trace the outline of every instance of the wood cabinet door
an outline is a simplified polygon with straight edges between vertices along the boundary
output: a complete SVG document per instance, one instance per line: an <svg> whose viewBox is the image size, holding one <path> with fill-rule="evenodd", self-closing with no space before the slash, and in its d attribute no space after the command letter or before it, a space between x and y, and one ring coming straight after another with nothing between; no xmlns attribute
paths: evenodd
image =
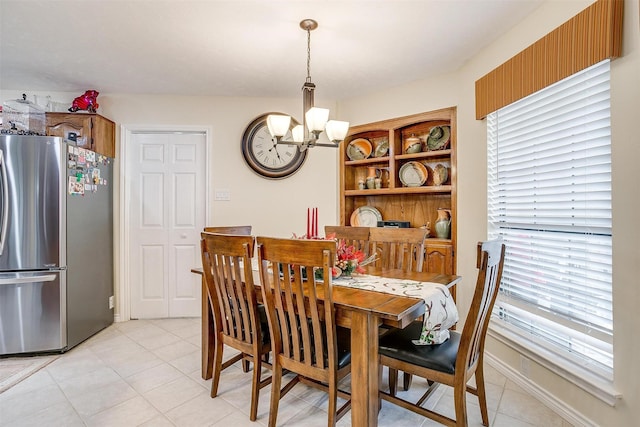
<svg viewBox="0 0 640 427"><path fill-rule="evenodd" d="M71 141L76 141L77 146L88 149L112 158L115 157L115 122L97 114L71 113L46 113L47 130L47 135L52 136L58 136Z"/></svg>
<svg viewBox="0 0 640 427"><path fill-rule="evenodd" d="M423 270L429 272L434 272L442 274L453 274L453 247L449 244L433 244L427 243L425 250L425 261Z"/></svg>
<svg viewBox="0 0 640 427"><path fill-rule="evenodd" d="M115 157L115 123L108 119L97 114L93 119L93 150L108 157L113 158Z"/></svg>
<svg viewBox="0 0 640 427"><path fill-rule="evenodd" d="M46 128L47 135L52 136L58 136L68 140L75 141L77 146L93 150L92 135L92 117L88 115L78 115L62 113L47 113L46 119L47 123Z"/></svg>

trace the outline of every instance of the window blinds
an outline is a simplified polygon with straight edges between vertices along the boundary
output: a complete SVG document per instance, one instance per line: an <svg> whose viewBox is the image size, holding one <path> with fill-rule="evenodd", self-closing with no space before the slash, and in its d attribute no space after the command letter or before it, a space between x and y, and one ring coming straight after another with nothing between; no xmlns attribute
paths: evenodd
<svg viewBox="0 0 640 427"><path fill-rule="evenodd" d="M494 313L503 327L607 379L611 379L613 366L612 337L611 156L609 60L597 64L487 116L489 151L489 165L488 211L490 237L503 237L507 250L500 295Z"/></svg>

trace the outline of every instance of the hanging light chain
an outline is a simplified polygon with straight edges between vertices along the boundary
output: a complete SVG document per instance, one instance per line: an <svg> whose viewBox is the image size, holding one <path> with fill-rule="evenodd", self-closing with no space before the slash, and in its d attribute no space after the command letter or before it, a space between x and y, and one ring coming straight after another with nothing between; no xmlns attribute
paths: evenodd
<svg viewBox="0 0 640 427"><path fill-rule="evenodd" d="M310 49L311 33L311 29L307 27L307 73L306 82L311 82L310 69L311 50Z"/></svg>

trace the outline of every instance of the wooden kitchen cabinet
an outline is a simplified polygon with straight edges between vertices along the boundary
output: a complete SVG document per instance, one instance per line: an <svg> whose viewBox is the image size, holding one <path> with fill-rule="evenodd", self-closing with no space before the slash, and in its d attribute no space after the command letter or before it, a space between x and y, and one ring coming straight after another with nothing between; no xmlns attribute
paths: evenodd
<svg viewBox="0 0 640 427"><path fill-rule="evenodd" d="M450 275L454 274L453 261L453 248L451 243L445 242L439 243L428 238L425 247L425 254L424 271Z"/></svg>
<svg viewBox="0 0 640 427"><path fill-rule="evenodd" d="M115 123L112 121L98 114L92 113L60 113L48 112L46 115L46 131L48 136L58 136L68 140L75 141L77 146L85 148L111 158L115 157Z"/></svg>
<svg viewBox="0 0 640 427"><path fill-rule="evenodd" d="M438 110L361 125L352 126L340 149L340 224L352 225L352 215L361 208L373 207L380 212L383 220L409 222L411 227L422 227L430 224L431 235L426 241L425 271L455 275L456 232L457 213L456 208L457 183L456 152L456 107ZM399 176L408 164L420 163L428 172L428 176L423 184L407 187ZM432 128L437 126L450 128L449 144L431 150L425 142ZM350 142L360 138L368 140L373 147L373 153L364 159L350 159L348 150ZM439 208L451 211L450 235L448 239L437 238L434 233ZM365 181L375 167L382 179L381 188L362 188L361 182ZM423 144L421 152L406 153L405 142L419 137ZM448 177L442 182L434 180L435 171L446 167ZM384 154L375 152L376 145L386 141L390 149Z"/></svg>

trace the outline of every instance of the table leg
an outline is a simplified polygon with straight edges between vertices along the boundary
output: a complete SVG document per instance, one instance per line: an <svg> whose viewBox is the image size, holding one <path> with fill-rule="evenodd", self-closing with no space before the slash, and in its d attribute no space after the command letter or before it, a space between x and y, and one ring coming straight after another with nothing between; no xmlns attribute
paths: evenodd
<svg viewBox="0 0 640 427"><path fill-rule="evenodd" d="M202 378L206 380L212 378L213 368L214 338L215 340L213 315L211 311L211 307L209 303L206 282L204 275L203 274L201 283L202 303L202 313L201 320L202 324L201 353L201 359L202 363L201 374Z"/></svg>
<svg viewBox="0 0 640 427"><path fill-rule="evenodd" d="M358 426L376 427L378 420L378 392L379 388L378 365L378 327L376 317L368 313L353 311L351 321L351 413L352 420L351 425Z"/></svg>

